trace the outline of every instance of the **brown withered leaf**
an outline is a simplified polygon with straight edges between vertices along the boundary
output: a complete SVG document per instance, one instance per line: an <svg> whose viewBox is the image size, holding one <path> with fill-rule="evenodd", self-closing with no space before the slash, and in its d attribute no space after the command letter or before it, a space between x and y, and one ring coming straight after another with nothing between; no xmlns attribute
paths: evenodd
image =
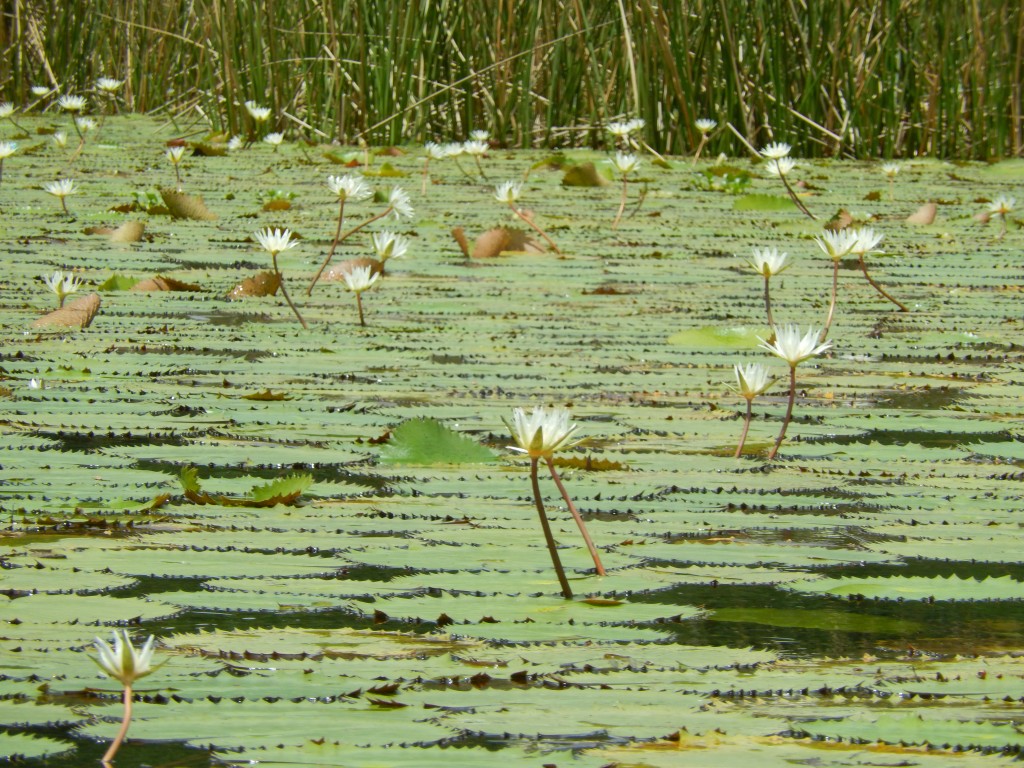
<svg viewBox="0 0 1024 768"><path fill-rule="evenodd" d="M463 228L461 227L455 227L451 230L451 234L458 244L463 254L466 258L470 258L470 248L468 239Z"/></svg>
<svg viewBox="0 0 1024 768"><path fill-rule="evenodd" d="M140 241L145 233L145 223L140 221L127 221L109 233L109 238L112 242L119 243L131 243Z"/></svg>
<svg viewBox="0 0 1024 768"><path fill-rule="evenodd" d="M562 181L562 186L595 187L606 186L610 184L607 178L598 172L593 162L587 162L569 167L564 174Z"/></svg>
<svg viewBox="0 0 1024 768"><path fill-rule="evenodd" d="M262 210L266 212L281 211L291 210L292 206L290 200L278 199L273 199L268 201L262 206Z"/></svg>
<svg viewBox="0 0 1024 768"><path fill-rule="evenodd" d="M383 270L383 264L379 261L375 259L367 257L346 260L333 265L325 271L321 277L321 281L343 281L345 274L358 267L370 267L371 274L380 274Z"/></svg>
<svg viewBox="0 0 1024 768"><path fill-rule="evenodd" d="M523 230L509 227L496 227L481 234L476 240L470 254L472 258L491 258L506 252L515 252L537 254L546 252L544 247Z"/></svg>
<svg viewBox="0 0 1024 768"><path fill-rule="evenodd" d="M937 210L937 203L931 202L923 205L914 213L907 217L906 222L914 224L925 225L932 224L936 218Z"/></svg>
<svg viewBox="0 0 1024 768"><path fill-rule="evenodd" d="M172 217L204 221L212 221L219 218L207 208L202 197L189 195L169 188L161 188L159 192Z"/></svg>
<svg viewBox="0 0 1024 768"><path fill-rule="evenodd" d="M593 606L606 607L610 607L622 605L623 601L605 598L593 597L582 599L582 602Z"/></svg>
<svg viewBox="0 0 1024 768"><path fill-rule="evenodd" d="M275 295L280 285L280 275L273 271L265 271L245 279L226 294L225 298L229 300L236 300L249 297L257 297Z"/></svg>
<svg viewBox="0 0 1024 768"><path fill-rule="evenodd" d="M175 279L157 275L156 277L142 280L134 284L129 291L143 292L160 291L191 292L197 292L201 291L200 285L186 283Z"/></svg>
<svg viewBox="0 0 1024 768"><path fill-rule="evenodd" d="M852 215L845 209L839 209L836 213L824 226L824 228L836 232L843 230L851 226L854 220Z"/></svg>
<svg viewBox="0 0 1024 768"><path fill-rule="evenodd" d="M74 301L66 303L63 307L40 317L32 323L32 327L39 327L52 326L68 328L84 328L88 327L99 310L101 303L100 295L92 293Z"/></svg>

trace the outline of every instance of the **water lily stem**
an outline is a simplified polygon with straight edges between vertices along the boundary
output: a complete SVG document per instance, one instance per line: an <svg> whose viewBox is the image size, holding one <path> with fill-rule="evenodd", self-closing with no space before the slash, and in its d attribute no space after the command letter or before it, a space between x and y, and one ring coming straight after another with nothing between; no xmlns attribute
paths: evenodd
<svg viewBox="0 0 1024 768"><path fill-rule="evenodd" d="M597 574L605 577L606 572L596 548L589 534L584 521L567 492L550 456L545 456L546 462L553 479L568 507L582 535L593 560Z"/></svg>
<svg viewBox="0 0 1024 768"><path fill-rule="evenodd" d="M387 216L393 211L393 207L390 206L385 210L350 229L339 237L337 233L341 230L342 215L344 207L344 201L342 201L339 216L339 221L335 237L330 250L307 288L307 296L311 296L312 291L330 262L338 245L357 232L371 223Z"/></svg>
<svg viewBox="0 0 1024 768"><path fill-rule="evenodd" d="M901 312L909 312L908 307L896 299L886 291L871 277L867 270L864 254L859 254L859 261L862 271L867 280L876 290L880 294L898 307Z"/></svg>
<svg viewBox="0 0 1024 768"><path fill-rule="evenodd" d="M828 335L833 319L837 301L838 276L839 266L838 260L833 260L833 273L831 297L830 305L825 324L819 337L819 343L824 343Z"/></svg>
<svg viewBox="0 0 1024 768"><path fill-rule="evenodd" d="M488 178L485 173L481 162L479 156L474 155L474 159L478 168L481 178L485 180Z"/></svg>
<svg viewBox="0 0 1024 768"><path fill-rule="evenodd" d="M775 326L772 313L770 299L770 292L769 288L770 278L765 275L764 282L764 299L766 310L768 324L774 334L774 328Z"/></svg>
<svg viewBox="0 0 1024 768"><path fill-rule="evenodd" d="M748 433L752 418L752 399L747 399L747 404L744 424L734 456L734 458L740 458Z"/></svg>
<svg viewBox="0 0 1024 768"><path fill-rule="evenodd" d="M622 183L622 190L620 204L615 218L612 224L612 230L616 229L621 219L626 205L627 197L627 177L623 174Z"/></svg>
<svg viewBox="0 0 1024 768"><path fill-rule="evenodd" d="M813 214L799 198L789 183L784 174L780 176L790 197L799 210L811 219L817 221L817 217Z"/></svg>
<svg viewBox="0 0 1024 768"><path fill-rule="evenodd" d="M104 755L101 760L102 764L107 765L111 762L121 745L127 733L131 721L132 713L132 706L133 694L131 686L125 686L123 693L124 711L121 726L115 738Z"/></svg>
<svg viewBox="0 0 1024 768"><path fill-rule="evenodd" d="M707 134L702 134L700 142L696 151L692 162L692 166L695 167L703 149L708 139Z"/></svg>
<svg viewBox="0 0 1024 768"><path fill-rule="evenodd" d="M522 213L511 201L509 205L515 215L538 233L551 247L555 253L562 255L562 253L552 239L537 225L529 218Z"/></svg>
<svg viewBox="0 0 1024 768"><path fill-rule="evenodd" d="M274 270L279 279L279 283L282 294L289 306L304 329L309 329L307 324L290 298L286 288L284 278L278 266L276 253L272 253L272 259Z"/></svg>
<svg viewBox="0 0 1024 768"><path fill-rule="evenodd" d="M794 405L796 389L796 365L790 365L790 390L786 413L779 434L773 447L768 456L768 461L773 460L784 438L791 419Z"/></svg>
<svg viewBox="0 0 1024 768"><path fill-rule="evenodd" d="M430 179L429 174L430 156L428 155L425 160L422 175L421 192L422 196L426 194L428 184Z"/></svg>
<svg viewBox="0 0 1024 768"><path fill-rule="evenodd" d="M538 457L531 457L531 480L536 506L548 548L562 591L563 597L572 600L573 594L566 577L558 554L556 546L545 511L539 487L538 472Z"/></svg>
<svg viewBox="0 0 1024 768"><path fill-rule="evenodd" d="M183 190L180 172L179 165L176 163L174 163L174 168L176 176L177 191L182 192Z"/></svg>
<svg viewBox="0 0 1024 768"><path fill-rule="evenodd" d="M356 292L357 305L359 320L360 325L365 327L366 323L365 323L362 303L361 298L361 290Z"/></svg>

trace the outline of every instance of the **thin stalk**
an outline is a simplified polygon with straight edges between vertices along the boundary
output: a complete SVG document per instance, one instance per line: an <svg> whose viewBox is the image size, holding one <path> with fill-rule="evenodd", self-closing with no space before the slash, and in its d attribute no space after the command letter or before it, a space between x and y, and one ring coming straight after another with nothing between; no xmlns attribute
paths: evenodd
<svg viewBox="0 0 1024 768"><path fill-rule="evenodd" d="M0 159L0 184L2 184L3 174L3 159Z"/></svg>
<svg viewBox="0 0 1024 768"><path fill-rule="evenodd" d="M898 307L901 312L909 312L908 307L896 299L882 288L870 275L867 270L863 252L859 256L859 262L863 273L867 280L876 290L880 294Z"/></svg>
<svg viewBox="0 0 1024 768"><path fill-rule="evenodd" d="M809 210L804 203L800 200L784 175L780 175L780 176L788 193L795 205L797 205L798 209L812 220L817 221L817 217L812 213Z"/></svg>
<svg viewBox="0 0 1024 768"><path fill-rule="evenodd" d="M543 237L551 247L557 254L562 255L562 253L552 239L537 225L531 220L519 211L513 203L509 202L509 206L515 215L536 231L539 235Z"/></svg>
<svg viewBox="0 0 1024 768"><path fill-rule="evenodd" d="M623 175L622 182L623 182L620 203L616 216L612 224L612 230L616 229L619 224L625 208L627 199L627 186L628 184L626 175Z"/></svg>
<svg viewBox="0 0 1024 768"><path fill-rule="evenodd" d="M557 549L544 508L539 488L538 471L538 458L531 456L531 482L536 506L547 545L557 577L561 586L563 597L572 600L573 594L566 577L558 554Z"/></svg>
<svg viewBox="0 0 1024 768"><path fill-rule="evenodd" d="M475 180L473 176L463 167L459 161L457 155L452 158L462 174L468 178L468 179Z"/></svg>
<svg viewBox="0 0 1024 768"><path fill-rule="evenodd" d="M181 192L183 188L180 173L179 165L175 162L174 166L176 177L177 191Z"/></svg>
<svg viewBox="0 0 1024 768"><path fill-rule="evenodd" d="M837 302L838 274L839 268L839 264L838 260L833 260L834 267L833 272L831 299L828 313L825 324L819 337L819 343L823 343L827 337L832 323Z"/></svg>
<svg viewBox="0 0 1024 768"><path fill-rule="evenodd" d="M360 326L365 327L366 323L365 324L364 316L363 307L361 299L361 291L356 291L357 305Z"/></svg>
<svg viewBox="0 0 1024 768"><path fill-rule="evenodd" d="M127 733L131 721L132 713L132 705L133 693L130 685L124 688L123 695L124 711L121 726L115 738L102 758L101 763L106 766L112 761L123 741Z"/></svg>
<svg viewBox="0 0 1024 768"><path fill-rule="evenodd" d="M294 313L300 323L304 329L308 329L308 325L304 320L296 307L290 298L285 285L284 277L278 266L276 253L272 253L273 266L276 274L278 275L280 288L287 303Z"/></svg>
<svg viewBox="0 0 1024 768"><path fill-rule="evenodd" d="M426 194L428 184L429 180L429 172L430 158L431 157L427 156L425 161L423 170L422 175L421 192L422 196Z"/></svg>
<svg viewBox="0 0 1024 768"><path fill-rule="evenodd" d="M791 419L794 405L796 388L796 365L790 365L790 390L786 413L783 422L780 432L772 449L767 457L769 461L773 460L784 438Z"/></svg>
<svg viewBox="0 0 1024 768"><path fill-rule="evenodd" d="M889 178L889 198L890 202L894 201L894 197L895 179L892 175Z"/></svg>
<svg viewBox="0 0 1024 768"><path fill-rule="evenodd" d="M748 433L752 418L752 399L747 399L747 404L744 424L734 456L734 458L740 458Z"/></svg>
<svg viewBox="0 0 1024 768"><path fill-rule="evenodd" d="M556 470L551 457L545 456L546 462L553 479L568 507L582 535L593 560L597 574L604 577L606 573L598 552L590 536L582 517L568 494L560 477Z"/></svg>
<svg viewBox="0 0 1024 768"><path fill-rule="evenodd" d="M61 196L60 198L64 214L69 216L71 215L66 203L66 196Z"/></svg>
<svg viewBox="0 0 1024 768"><path fill-rule="evenodd" d="M488 178L485 173L479 156L474 154L474 159L479 171L481 178L485 180Z"/></svg>
<svg viewBox="0 0 1024 768"><path fill-rule="evenodd" d="M766 311L768 324L770 328L774 329L775 325L771 308L769 286L770 278L766 276L764 278L764 300Z"/></svg>
<svg viewBox="0 0 1024 768"><path fill-rule="evenodd" d="M392 212L393 208L389 206L387 209L352 228L339 237L336 231L335 238L331 248L317 272L307 288L307 296L311 296L312 291L330 262L334 254L337 245L344 241L352 235L368 225L387 216ZM339 213L339 218L338 231L340 231L342 218ZM342 211L345 204L342 202Z"/></svg>
<svg viewBox="0 0 1024 768"><path fill-rule="evenodd" d="M339 242L344 219L345 198L339 198L339 210L336 229L333 241L328 253L320 267L307 289L307 296L311 296L312 289L332 259Z"/></svg>
<svg viewBox="0 0 1024 768"><path fill-rule="evenodd" d="M22 126L11 116L7 118L13 125L25 134L29 133L27 129Z"/></svg>
<svg viewBox="0 0 1024 768"><path fill-rule="evenodd" d="M708 140L707 134L702 134L700 142L696 151L691 165L695 167L703 149L706 144Z"/></svg>
<svg viewBox="0 0 1024 768"><path fill-rule="evenodd" d="M1007 233L1007 229L1006 214L999 214L1001 222L1001 227L999 235L997 236L996 240L1002 240Z"/></svg>

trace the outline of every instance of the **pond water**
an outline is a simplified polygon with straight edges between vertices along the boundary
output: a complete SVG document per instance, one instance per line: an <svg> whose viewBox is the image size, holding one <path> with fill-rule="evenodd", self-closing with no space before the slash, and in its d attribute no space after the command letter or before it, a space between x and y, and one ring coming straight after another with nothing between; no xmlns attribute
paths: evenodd
<svg viewBox="0 0 1024 768"><path fill-rule="evenodd" d="M164 667L138 683L135 719L117 765L477 766L498 759L535 766L779 765L983 765L1019 752L1024 575L1021 546L1021 227L976 218L998 194L1020 194L1024 163L904 162L892 198L878 163L805 161L792 174L803 202L820 220L805 218L758 162L642 164L628 182L626 217L612 230L622 185L564 187L565 169L605 155L492 150L477 168L433 161L424 192L420 148L376 152L365 174L379 198L345 205L347 227L380 214L395 183L412 195L413 220L373 222L339 245L334 261L372 256L369 233L389 228L410 238L410 248L362 298L367 325L360 327L354 298L337 279L305 289L332 244L339 209L325 178L354 171L341 150L295 143L225 153L198 134L140 117L109 118L79 151L55 148L48 134L61 119L37 117L4 168L0 197L8 262L0 281L0 429L0 627L0 755L32 765L94 765L118 727L120 690L89 661L92 639L124 626L139 640L155 633ZM831 350L798 366L794 418L775 461L766 461L787 407L788 368L757 345L767 335L761 279L745 262L754 247L778 247L794 262L770 283L776 321L821 327L829 304L833 265L813 240L839 210L885 234L870 274L910 308L902 313L868 284L854 259L842 261ZM609 575L599 578L555 486L543 472L540 486L576 599L562 600L533 506L528 462L507 451L512 407L569 406L582 443L557 455L559 472L598 545ZM461 226L471 241L495 226L523 227L492 191L504 179L525 179L520 202L563 251L466 259L450 231ZM291 228L302 239L277 259L305 330L280 294L227 300L231 289L272 265L251 234L264 226ZM182 191L201 198L213 218L172 218L156 208L175 175L162 152L179 129L212 154L185 154ZM87 328L33 324L58 304L41 277L68 269L85 282L66 302L95 293L101 302ZM757 400L743 457L733 458L746 404L734 391L734 363L765 362L779 380ZM395 428L423 417L444 425L409 456ZM40 185L67 176L79 184L66 215ZM93 228L144 223L141 239L118 243ZM130 291L134 282L159 276L183 290ZM906 221L929 202L940 204L933 223ZM291 195L290 209L265 211L264 201Z"/></svg>

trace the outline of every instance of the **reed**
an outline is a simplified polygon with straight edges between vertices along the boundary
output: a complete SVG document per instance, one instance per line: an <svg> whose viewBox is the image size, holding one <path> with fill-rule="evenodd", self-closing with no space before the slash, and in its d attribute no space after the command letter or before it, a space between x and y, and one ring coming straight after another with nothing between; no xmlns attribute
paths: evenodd
<svg viewBox="0 0 1024 768"><path fill-rule="evenodd" d="M196 120L239 134L245 126L244 100L251 99L274 108L274 129L350 142L362 139L374 144L466 138L471 129L486 128L506 146L605 145L604 124L618 117L640 117L646 121L645 141L660 152L691 153L700 141L693 119L706 116L732 126L754 147L783 138L798 156L892 157L919 154L983 159L1024 154L1024 10L1019 2L951 0L939 9L920 0L881 0L877 2L781 3L770 0L692 0L686 3L656 3L651 0L411 0L304 0L267 4L246 0L113 0L100 8L90 0L25 0L5 6L0 32L0 99L30 105L30 85L47 84L64 93L86 93L104 75L127 80L122 97L127 110L164 113L176 120ZM741 150L730 130L722 130L709 142L707 153Z"/></svg>

